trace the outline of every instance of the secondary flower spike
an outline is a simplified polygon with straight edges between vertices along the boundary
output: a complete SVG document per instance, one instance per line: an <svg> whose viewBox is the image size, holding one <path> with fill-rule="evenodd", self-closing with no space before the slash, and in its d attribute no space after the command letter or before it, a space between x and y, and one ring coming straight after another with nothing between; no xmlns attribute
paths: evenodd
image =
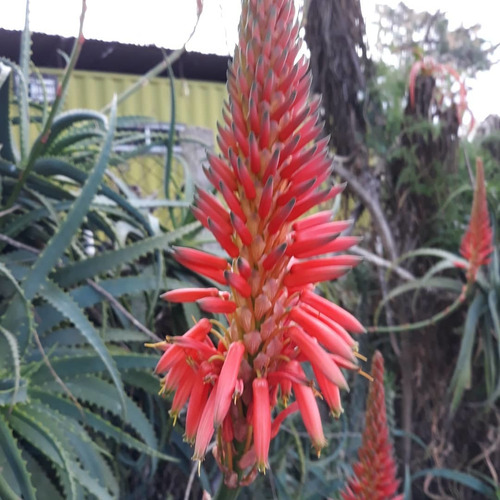
<svg viewBox="0 0 500 500"><path fill-rule="evenodd" d="M479 267L489 263L489 257L493 250L492 230L488 210L484 175L484 171L482 159L478 158L476 161L476 182L470 220L468 228L464 235L461 243L460 252L469 262L467 274L467 279L469 283L474 282Z"/></svg>
<svg viewBox="0 0 500 500"><path fill-rule="evenodd" d="M395 495L399 485L396 475L397 468L393 455L393 449L390 441L387 423L384 384L384 361L380 352L376 351L373 357L371 374L374 380L370 385L367 403L365 423L361 446L358 452L359 461L353 465L354 476L349 479L345 491L341 493L343 500L403 500L403 495Z"/></svg>
<svg viewBox="0 0 500 500"><path fill-rule="evenodd" d="M173 392L176 404L172 412L176 417L187 393L186 440L195 443L195 459L202 459L213 436L216 441L214 453L229 487L247 484L268 466L269 445L284 418L294 411L299 411L318 455L325 444L317 398L322 393L332 413L338 416L342 410L339 389L349 389L342 369L358 370L356 353L357 345L348 332L359 333L364 331L359 321L346 311L314 293L316 282L337 279L359 262L354 256L339 254L358 242L356 237L340 235L350 225L349 221L333 221L330 211L323 210L307 216L306 212L329 201L342 191L343 186L330 185L332 166L319 117L319 100L310 99L311 78L306 57L298 58L302 42L292 0L243 0L238 45L228 71L228 98L218 130L219 155L210 155L205 172L216 194L199 189L192 212L206 229L211 231L228 257L223 258L194 249L175 247L173 251L177 262L225 287L219 288L172 290L161 297L174 302L195 302L206 312L224 314L228 326L214 320L202 319L182 337L170 337L160 346L164 351L156 371L165 375L162 382L164 392ZM302 364L310 364L317 374L317 380L308 380Z"/></svg>

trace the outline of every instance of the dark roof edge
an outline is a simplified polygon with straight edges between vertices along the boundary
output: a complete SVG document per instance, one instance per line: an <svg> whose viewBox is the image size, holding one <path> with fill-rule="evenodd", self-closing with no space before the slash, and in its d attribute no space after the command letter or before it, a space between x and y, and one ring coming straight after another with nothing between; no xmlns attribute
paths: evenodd
<svg viewBox="0 0 500 500"><path fill-rule="evenodd" d="M144 46L88 39L84 43L75 69L83 70L143 75L163 59L162 49L155 46ZM225 82L229 57L212 54L203 54L196 52L186 52L172 65L175 77L219 82ZM37 67L58 68L64 68L64 61L58 50L70 54L75 38L66 38L61 36L38 33L32 33L32 61ZM0 55L17 62L19 58L21 35L20 31L7 30L0 28ZM166 54L170 54L172 50L165 49ZM166 70L161 76L167 76Z"/></svg>

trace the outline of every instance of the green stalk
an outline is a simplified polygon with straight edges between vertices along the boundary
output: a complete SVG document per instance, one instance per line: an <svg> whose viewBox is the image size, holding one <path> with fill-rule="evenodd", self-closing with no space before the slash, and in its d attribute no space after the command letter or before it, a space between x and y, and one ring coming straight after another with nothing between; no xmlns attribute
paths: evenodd
<svg viewBox="0 0 500 500"><path fill-rule="evenodd" d="M213 498L213 500L236 500L241 490L241 487L234 488L230 488L222 481L218 491Z"/></svg>

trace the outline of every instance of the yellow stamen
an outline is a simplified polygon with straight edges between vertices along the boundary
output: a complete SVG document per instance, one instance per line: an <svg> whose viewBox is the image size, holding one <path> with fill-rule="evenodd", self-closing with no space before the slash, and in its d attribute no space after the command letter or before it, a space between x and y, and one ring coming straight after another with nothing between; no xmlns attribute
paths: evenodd
<svg viewBox="0 0 500 500"><path fill-rule="evenodd" d="M168 343L164 341L160 341L162 342L152 343L145 343L144 346L150 348L159 348L166 345Z"/></svg>
<svg viewBox="0 0 500 500"><path fill-rule="evenodd" d="M221 354L216 354L212 356L208 359L209 364L210 363L216 360L220 360L225 361L225 357Z"/></svg>
<svg viewBox="0 0 500 500"><path fill-rule="evenodd" d="M364 356L356 351L353 351L354 356L361 360L365 362L367 361L367 357Z"/></svg>
<svg viewBox="0 0 500 500"><path fill-rule="evenodd" d="M358 372L359 374L360 375L366 378L371 382L373 382L374 378L369 374L360 369Z"/></svg>
<svg viewBox="0 0 500 500"><path fill-rule="evenodd" d="M210 331L210 333L214 334L218 339L220 341L224 343L225 345L225 338L220 332L213 328Z"/></svg>
<svg viewBox="0 0 500 500"><path fill-rule="evenodd" d="M218 320L212 319L211 318L210 322L219 328L226 336L228 335L228 331L226 327L220 322Z"/></svg>

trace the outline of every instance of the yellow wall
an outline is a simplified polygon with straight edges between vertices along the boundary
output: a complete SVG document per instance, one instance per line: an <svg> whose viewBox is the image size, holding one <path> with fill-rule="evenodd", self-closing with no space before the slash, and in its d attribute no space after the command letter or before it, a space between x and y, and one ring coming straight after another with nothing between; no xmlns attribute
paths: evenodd
<svg viewBox="0 0 500 500"><path fill-rule="evenodd" d="M226 94L225 84L201 81L176 79L174 83L176 102L176 122L213 129L215 134L217 121L221 119L222 113L222 107ZM65 109L87 108L100 110L110 102L114 93L120 94L126 90L138 80L139 76L121 74L84 71L74 71L70 84ZM119 105L118 111L120 116L133 115L139 115L152 117L164 122L170 122L170 84L168 78L155 78L148 83ZM61 71L41 68L42 73L62 75Z"/></svg>

